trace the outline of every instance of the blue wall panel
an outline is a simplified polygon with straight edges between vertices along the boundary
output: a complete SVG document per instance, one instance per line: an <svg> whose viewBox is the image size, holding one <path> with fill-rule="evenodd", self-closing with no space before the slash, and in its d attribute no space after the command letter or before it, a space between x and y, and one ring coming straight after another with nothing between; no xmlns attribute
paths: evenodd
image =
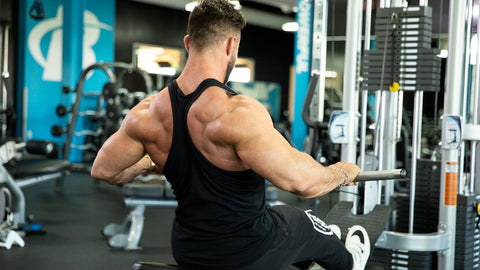
<svg viewBox="0 0 480 270"><path fill-rule="evenodd" d="M62 146L66 136L53 137L50 132L51 126L58 125L66 127L69 118L56 116L55 110L58 105L62 104L70 108L76 94L63 94L61 90L63 85L74 88L82 69L98 61L111 62L114 58L114 36L115 0L96 1L92 0L55 0L43 1L46 17L42 20L34 20L28 16L29 10L35 0L22 0L19 6L19 43L18 98L19 104L17 104L19 119L17 135L28 139L41 139L52 140ZM101 91L101 87L105 83L106 77L102 75L92 74L85 87L86 91ZM81 161L81 153L72 151L69 159L74 162ZM74 143L82 144L83 138L76 138ZM92 106L92 102L87 102L84 106ZM83 25L83 29L78 29L77 25ZM83 124L89 124L84 121L77 121ZM76 22L75 17L82 21Z"/></svg>

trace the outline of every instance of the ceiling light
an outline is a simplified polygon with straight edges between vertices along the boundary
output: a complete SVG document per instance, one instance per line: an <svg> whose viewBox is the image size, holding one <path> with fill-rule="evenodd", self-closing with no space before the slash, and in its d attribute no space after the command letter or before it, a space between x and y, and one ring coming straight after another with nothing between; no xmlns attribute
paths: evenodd
<svg viewBox="0 0 480 270"><path fill-rule="evenodd" d="M287 22L282 25L282 30L288 32L294 32L298 31L299 27L298 23L296 22Z"/></svg>
<svg viewBox="0 0 480 270"><path fill-rule="evenodd" d="M198 5L197 1L192 1L194 2L190 2L185 5L185 10L189 12L192 12L194 8Z"/></svg>
<svg viewBox="0 0 480 270"><path fill-rule="evenodd" d="M228 81L237 82L242 82L246 83L251 81L251 72L250 68L246 67L234 67L234 68L230 74Z"/></svg>
<svg viewBox="0 0 480 270"><path fill-rule="evenodd" d="M185 10L189 12L192 12L194 8L198 5L198 3L197 1L193 1L188 3L185 5ZM241 8L240 2L237 0L233 0L228 2L233 5L236 10L240 10Z"/></svg>
<svg viewBox="0 0 480 270"><path fill-rule="evenodd" d="M235 1L229 1L231 5L232 4L236 10L240 10L241 8L240 2L237 0L233 0Z"/></svg>

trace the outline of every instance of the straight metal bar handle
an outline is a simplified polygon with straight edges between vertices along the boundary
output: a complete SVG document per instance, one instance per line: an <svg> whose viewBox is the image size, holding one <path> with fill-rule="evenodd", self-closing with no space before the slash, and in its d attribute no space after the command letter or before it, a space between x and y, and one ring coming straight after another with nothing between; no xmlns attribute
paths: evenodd
<svg viewBox="0 0 480 270"><path fill-rule="evenodd" d="M395 169L391 170L369 171L364 171L360 172L360 173L354 181L355 182L373 181L382 180L386 180L403 179L407 177L407 171L404 169Z"/></svg>

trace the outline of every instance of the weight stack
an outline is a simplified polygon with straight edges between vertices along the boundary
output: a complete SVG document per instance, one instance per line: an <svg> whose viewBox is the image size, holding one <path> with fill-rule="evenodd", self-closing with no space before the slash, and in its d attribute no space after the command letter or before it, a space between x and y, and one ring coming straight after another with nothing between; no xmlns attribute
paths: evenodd
<svg viewBox="0 0 480 270"><path fill-rule="evenodd" d="M437 231L438 223L439 199L440 193L441 165L439 161L421 160L417 160L416 184L415 191L415 206L414 210L415 214L414 219L414 233L431 233ZM395 231L402 232L408 232L409 210L410 199L408 194L396 194L394 197L394 201L397 219L394 228Z"/></svg>
<svg viewBox="0 0 480 270"><path fill-rule="evenodd" d="M412 251L390 250L377 248L374 250L374 254L370 257L366 267L367 270L377 270L398 269L419 270L436 269L434 266L435 261L432 258L432 254L429 252L416 252Z"/></svg>
<svg viewBox="0 0 480 270"><path fill-rule="evenodd" d="M420 90L437 92L440 90L441 72L441 60L437 55L441 52L437 49L431 48L432 36L432 11L431 7L407 7L403 8L383 8L377 9L375 24L375 29L376 41L374 50L366 51L363 60L363 75L362 88L365 90L389 90L396 82L399 87L393 90L414 91Z"/></svg>
<svg viewBox="0 0 480 270"><path fill-rule="evenodd" d="M480 269L480 231L476 226L478 219L474 205L480 201L480 195L471 195L467 196L463 195L458 195L457 200L457 221L456 228L455 251L455 267L458 269Z"/></svg>
<svg viewBox="0 0 480 270"><path fill-rule="evenodd" d="M427 160L417 160L416 186L415 207L414 233L429 233L437 231L440 187L440 175L441 171L440 162ZM436 253L432 252L420 252L410 251L390 250L375 248L367 264L367 269L416 269L420 270L432 269L436 269L437 264ZM409 198L408 194L395 194L393 198L394 216L396 216L396 222L393 230L399 232L408 232L409 212Z"/></svg>
<svg viewBox="0 0 480 270"><path fill-rule="evenodd" d="M480 202L480 195L457 195L457 202L456 232L455 247L455 269L475 270L480 268L480 231L476 226L479 219L476 213L475 204ZM440 175L441 171L440 162L436 162L427 160L417 160L417 168L415 210L414 233L429 233L437 231L438 223L439 200L440 188ZM377 269L381 266L386 267L380 269L437 269L437 256L435 252L419 252L397 251L378 249L375 249L367 266L378 267L369 269ZM397 217L394 231L403 232L408 232L408 217L409 197L405 194L396 194L394 197L394 211Z"/></svg>

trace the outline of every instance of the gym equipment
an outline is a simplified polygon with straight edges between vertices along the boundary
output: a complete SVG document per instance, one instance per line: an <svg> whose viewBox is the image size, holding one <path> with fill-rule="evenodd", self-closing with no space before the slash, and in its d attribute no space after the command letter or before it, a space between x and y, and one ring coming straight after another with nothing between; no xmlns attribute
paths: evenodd
<svg viewBox="0 0 480 270"><path fill-rule="evenodd" d="M57 115L61 117L67 115L67 114L72 112L72 110L71 109L67 109L66 106L62 105L58 105L56 109L56 111ZM79 116L96 116L101 117L101 113L92 110L90 111L83 111L78 113Z"/></svg>
<svg viewBox="0 0 480 270"><path fill-rule="evenodd" d="M12 197L10 191L4 187L0 189L0 247L5 247L3 248L9 249L15 244L19 245L22 248L25 244L21 236L15 231L11 229L12 221L12 214L10 209L12 208Z"/></svg>
<svg viewBox="0 0 480 270"><path fill-rule="evenodd" d="M6 138L7 134L7 126L8 122L15 119L16 115L14 107L14 102L13 98L14 94L12 90L7 88L7 82L10 75L8 68L9 54L9 45L10 25L0 21L0 27L1 31L0 36L1 40L0 47L0 100L0 138Z"/></svg>
<svg viewBox="0 0 480 270"><path fill-rule="evenodd" d="M28 223L25 216L26 202L22 189L20 188L50 180L56 180L56 190L60 191L62 178L68 171L70 164L68 161L39 158L39 154L45 155L49 157L58 157L58 147L54 143L45 141L33 140L26 143L10 140L3 143L0 147L0 184L4 185L1 194L9 194L7 202L3 207L0 201L0 212L8 208L7 214L7 218L0 219L0 246L4 246L8 249L15 243L24 247L24 242L15 230L24 228L38 232L38 228L39 224L32 224L31 217ZM31 151L32 156L24 154L20 160L15 159L21 154L21 150Z"/></svg>
<svg viewBox="0 0 480 270"><path fill-rule="evenodd" d="M144 223L144 214L146 207L176 207L177 204L170 186L165 177L160 175L151 174L144 176L138 176L133 183L128 183L123 186L124 204L128 207L134 208L127 216L121 224L111 223L105 226L102 230L102 235L108 238L108 246L112 248L121 248L125 250L136 250L141 249L138 244L142 234Z"/></svg>
<svg viewBox="0 0 480 270"><path fill-rule="evenodd" d="M335 157L329 155L335 152L331 148L335 146L329 141L323 138L327 138L326 133L328 127L328 123L324 122L324 115L325 83L327 36L328 1L322 0L315 0L313 3L312 42L311 51L311 59L310 76L305 99L301 111L303 122L308 126L308 134L304 141L303 151L309 154L318 162L324 165L336 162ZM316 215L318 212L318 198L308 199L308 206Z"/></svg>
<svg viewBox="0 0 480 270"><path fill-rule="evenodd" d="M125 116L129 111L129 109L125 109L115 104L107 104L106 109L106 116L114 121L117 121L124 118Z"/></svg>
<svg viewBox="0 0 480 270"><path fill-rule="evenodd" d="M394 254L398 249L408 253L416 251L429 253L437 251L437 269L478 269L477 250L468 250L478 238L474 231L475 217L470 197L476 199L479 191L477 186L474 167L478 167L476 160L476 145L480 139L478 135L478 87L479 77L470 72L470 46L464 41L470 41L473 0L461 3L450 2L448 49L450 53L447 62L443 124L442 129L442 161L431 168L435 171L438 177L416 183L416 177L421 177L421 172L416 170L416 166L423 166L419 159L419 146L421 130L422 92L415 92L416 102L414 110L414 126L412 149L412 160L408 222L408 233L383 232L376 246L389 250L390 256L401 256L405 254ZM396 198L399 208L398 212L405 214L406 205L405 198ZM465 144L471 143L470 164L466 164L468 155ZM416 233L426 227L432 228L429 233ZM418 29L420 35L428 34L424 29ZM404 222L397 225L406 226L405 217L399 216ZM429 223L429 220L439 220L437 224ZM421 212L421 216L414 216L413 212ZM470 166L470 174L463 173ZM420 20L418 24L427 23L427 20ZM426 39L422 38L417 42L421 43ZM477 61L476 72L480 69ZM423 192L415 193L416 188ZM424 269L429 266L418 267ZM402 267L407 266L403 262ZM420 86L422 81L418 80Z"/></svg>
<svg viewBox="0 0 480 270"><path fill-rule="evenodd" d="M354 181L355 182L377 181L382 180L395 180L402 179L406 180L407 175L407 171L404 169L397 169L393 170L373 171L363 171L358 175Z"/></svg>
<svg viewBox="0 0 480 270"><path fill-rule="evenodd" d="M76 97L72 108L68 110L65 106L61 105L57 108L57 113L65 115L66 113L70 114L69 122L66 128L59 126L52 127L52 135L59 136L65 133L66 137L64 148L64 159L69 159L71 149L83 150L83 160L90 161L95 157L96 153L105 140L118 129L123 118L131 107L132 107L141 99L153 92L153 84L150 76L133 65L119 62L112 62L110 63L100 63L94 64L84 69L81 74L76 86L74 90L66 88L61 90L65 93L75 93ZM102 70L106 75L108 79L100 93L84 93L84 87L87 76L91 71L97 69ZM133 72L140 74L145 83L145 92L136 92L132 93L125 89L121 88L123 77L124 76ZM82 100L86 96L91 96L97 98L97 102L96 109L91 111L80 111ZM91 127L84 130L75 130L76 121L83 117L88 117L91 123ZM82 137L86 136L82 144L72 144L73 137Z"/></svg>
<svg viewBox="0 0 480 270"><path fill-rule="evenodd" d="M21 236L15 231L10 229L3 231L0 228L0 247L4 247L8 250L9 249L15 244L21 247L25 247L25 243Z"/></svg>
<svg viewBox="0 0 480 270"><path fill-rule="evenodd" d="M61 136L65 133L66 133L68 129L61 127L63 126L57 125L53 125L51 129L51 133L52 135L57 137Z"/></svg>
<svg viewBox="0 0 480 270"><path fill-rule="evenodd" d="M355 225L361 225L367 230L371 243L375 243L383 230L390 217L391 211L391 207L386 205L376 205L374 209L370 213L363 215L354 215L352 209L354 206L353 202L349 201L339 201L330 211L324 219L327 224L336 224L340 229L343 240L344 240L349 228ZM405 169L396 169L394 170L370 171L362 171L355 180L355 182L375 181L384 180L392 180L405 179L407 173ZM373 244L370 249L373 249Z"/></svg>
<svg viewBox="0 0 480 270"><path fill-rule="evenodd" d="M66 114L71 112L71 108L70 110L65 107L67 106L62 105L58 105L56 109L56 112L58 116L65 116Z"/></svg>
<svg viewBox="0 0 480 270"><path fill-rule="evenodd" d="M20 188L34 184L50 180L58 180L64 176L70 166L69 162L62 160L52 160L31 156L23 155L23 159L15 160L20 150L29 149L33 150L35 154L45 154L48 156L57 156L53 154L58 147L54 143L45 141L34 141L31 143L17 143L14 141L8 141L0 146L0 154L1 158L0 171L0 183L5 183L6 187L12 194L14 205L13 207L14 219L18 224L25 224L25 199ZM43 148L46 152L40 153ZM57 188L59 188L59 182L57 181Z"/></svg>
<svg viewBox="0 0 480 270"><path fill-rule="evenodd" d="M117 89L114 83L110 82L108 82L104 84L102 93L105 98L114 98L117 94Z"/></svg>
<svg viewBox="0 0 480 270"><path fill-rule="evenodd" d="M104 131L100 128L96 129L98 130L84 130L73 132L74 136L83 136L85 135L97 137L98 136L104 135ZM51 129L51 134L54 136L58 137L68 132L68 131L69 130L64 128L59 125L53 125ZM71 148L80 149L85 149L90 147L92 147L87 144L84 145L71 145ZM100 147L94 145L93 149L94 148L98 150L99 148Z"/></svg>

